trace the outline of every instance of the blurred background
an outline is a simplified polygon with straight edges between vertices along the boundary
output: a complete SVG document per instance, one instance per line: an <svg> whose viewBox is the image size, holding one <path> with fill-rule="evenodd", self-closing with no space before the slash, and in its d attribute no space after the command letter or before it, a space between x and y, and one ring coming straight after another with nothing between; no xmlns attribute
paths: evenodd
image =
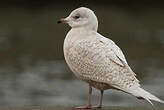
<svg viewBox="0 0 164 110"><path fill-rule="evenodd" d="M91 8L97 15L99 22L99 27L98 31L103 35L115 41L123 51L131 67L137 75L137 77L141 82L142 87L157 96L164 100L164 24L164 2L147 0L132 0L134 1L126 0L96 0L92 1L76 0L42 0L2 0L0 3L0 106L4 105L15 106L33 105L50 106L60 105L67 106L83 105L87 103L88 85L81 81L77 80L70 70L65 62L63 54L63 42L66 35L70 28L68 25L60 25L56 23L60 18L68 16L71 11L79 7L83 6ZM113 90L107 90L105 93L103 103L110 106L132 106L149 105L147 102L139 100L125 93ZM93 104L97 104L99 99L99 92L95 89L92 98ZM155 105L160 105L159 103L155 103Z"/></svg>

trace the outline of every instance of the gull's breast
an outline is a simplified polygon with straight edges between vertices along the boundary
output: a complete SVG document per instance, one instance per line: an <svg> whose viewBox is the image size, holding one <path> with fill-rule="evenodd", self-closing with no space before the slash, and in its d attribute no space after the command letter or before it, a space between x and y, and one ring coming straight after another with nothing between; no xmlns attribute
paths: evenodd
<svg viewBox="0 0 164 110"><path fill-rule="evenodd" d="M64 53L65 59L68 65L75 75L80 79L88 83L94 87L98 89L103 90L111 88L108 84L101 82L92 81L93 77L101 78L98 76L106 73L106 68L108 68L106 64L105 65L105 60L103 55L102 54L103 49L102 51L101 45L97 45L96 42L91 42L87 39L82 39L83 41L81 44L81 39L75 39L77 40L72 39L70 35L68 34L64 42Z"/></svg>

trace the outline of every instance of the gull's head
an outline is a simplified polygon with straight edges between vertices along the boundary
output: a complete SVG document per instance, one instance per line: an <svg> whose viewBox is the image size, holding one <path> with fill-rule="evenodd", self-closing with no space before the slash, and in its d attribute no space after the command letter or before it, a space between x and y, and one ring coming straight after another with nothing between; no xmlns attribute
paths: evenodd
<svg viewBox="0 0 164 110"><path fill-rule="evenodd" d="M67 23L73 28L80 28L78 27L86 28L88 30L92 30L97 31L98 25L98 21L96 16L92 10L88 8L84 7L79 7L81 8L78 8L72 11L68 17L64 18L59 20L58 23Z"/></svg>

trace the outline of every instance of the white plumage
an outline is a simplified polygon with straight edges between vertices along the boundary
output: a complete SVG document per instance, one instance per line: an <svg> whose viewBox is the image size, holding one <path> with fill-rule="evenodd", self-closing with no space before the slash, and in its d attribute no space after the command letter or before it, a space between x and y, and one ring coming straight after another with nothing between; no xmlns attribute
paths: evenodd
<svg viewBox="0 0 164 110"><path fill-rule="evenodd" d="M164 103L163 101L140 88L140 86L139 82L135 76L135 74L131 69L128 64L120 48L111 40L101 35L97 32L98 24L97 18L92 10L89 9L84 7L82 7L75 10L66 18L61 20L61 22L64 22L69 24L72 28L68 33L64 41L64 53L65 59L68 65L75 75L80 79L88 83L90 87L94 87L102 91L108 89L115 89L120 90L133 95L139 98L143 98L147 100L152 104L150 100L160 101L158 102ZM87 105L88 109L90 105L90 109L91 108L90 104ZM101 105L101 100L100 103L99 108Z"/></svg>

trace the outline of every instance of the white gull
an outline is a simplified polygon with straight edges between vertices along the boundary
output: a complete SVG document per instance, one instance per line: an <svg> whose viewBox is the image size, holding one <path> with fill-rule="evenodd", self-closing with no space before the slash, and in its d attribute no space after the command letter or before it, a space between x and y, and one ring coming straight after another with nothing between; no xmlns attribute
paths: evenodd
<svg viewBox="0 0 164 110"><path fill-rule="evenodd" d="M93 11L89 9L84 7L79 7L81 8L76 9L73 11L71 13L67 18L62 19L57 23L68 23L72 28L68 33L64 41L64 53L65 59L68 65L75 75L80 79L88 83L89 85L88 106L78 107L75 108L101 108L102 106L103 92L108 89L114 89L122 91L130 94L140 99L144 99L146 100L153 105L151 101L150 100L158 101L159 102L164 103L164 101L161 100L155 96L141 88L139 82L135 76L136 76L129 66L120 48L111 40L103 36L97 32L98 26L98 21L96 16ZM93 87L101 91L101 95L100 102L98 106L93 106L91 105L91 101L92 87Z"/></svg>

